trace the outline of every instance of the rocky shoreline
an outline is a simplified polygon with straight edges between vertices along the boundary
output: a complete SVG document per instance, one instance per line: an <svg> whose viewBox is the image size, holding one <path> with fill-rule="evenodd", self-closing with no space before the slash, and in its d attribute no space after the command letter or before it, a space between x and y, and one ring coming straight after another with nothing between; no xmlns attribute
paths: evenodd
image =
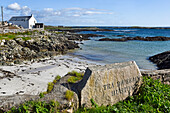
<svg viewBox="0 0 170 113"><path fill-rule="evenodd" d="M104 35L86 34L78 34L67 32L69 33L51 32L43 31L45 32L34 32L33 34L29 35L17 35L16 38L8 40L2 39L4 40L0 40L0 65L10 65L19 64L26 60L30 61L34 61L40 59L48 57L56 56L57 55L66 53L69 50L76 49L74 48L79 48L79 45L75 41L89 40L89 37L98 37L98 36L102 37ZM24 40L25 38L29 38L28 40Z"/></svg>

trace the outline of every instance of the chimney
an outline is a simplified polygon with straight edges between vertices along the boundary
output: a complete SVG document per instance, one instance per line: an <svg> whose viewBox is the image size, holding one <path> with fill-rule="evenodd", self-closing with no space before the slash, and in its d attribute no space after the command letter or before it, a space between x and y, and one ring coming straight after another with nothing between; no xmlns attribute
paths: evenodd
<svg viewBox="0 0 170 113"><path fill-rule="evenodd" d="M2 20L2 26L3 24L3 6L1 6L1 10Z"/></svg>
<svg viewBox="0 0 170 113"><path fill-rule="evenodd" d="M33 17L33 14L31 14L31 17Z"/></svg>

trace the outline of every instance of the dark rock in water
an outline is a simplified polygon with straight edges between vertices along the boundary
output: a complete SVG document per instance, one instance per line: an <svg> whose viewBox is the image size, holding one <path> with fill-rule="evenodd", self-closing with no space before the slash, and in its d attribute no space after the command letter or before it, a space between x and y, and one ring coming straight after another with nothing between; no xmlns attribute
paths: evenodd
<svg viewBox="0 0 170 113"><path fill-rule="evenodd" d="M127 39L123 38L112 39L108 38L101 38L103 39L99 39L99 41L127 41Z"/></svg>
<svg viewBox="0 0 170 113"><path fill-rule="evenodd" d="M150 59L149 60L156 64L157 65L159 69L170 69L170 51L167 51L153 56L148 58Z"/></svg>
<svg viewBox="0 0 170 113"><path fill-rule="evenodd" d="M131 62L117 63L104 66L99 66L91 67L87 68L84 76L82 80L78 83L77 84L74 89L77 90L78 96L79 94L79 99L81 107L91 107L91 99L93 99L99 106L104 105L112 105L120 101L125 99L129 96L130 96L136 92L140 86L141 82L141 78L142 76L135 62Z"/></svg>
<svg viewBox="0 0 170 113"><path fill-rule="evenodd" d="M170 37L164 37L160 36L152 37L143 37L137 36L135 37L127 37L119 38L115 39L114 37L114 39L106 38L99 39L99 41L126 41L135 40L148 41L169 41L170 39Z"/></svg>
<svg viewBox="0 0 170 113"><path fill-rule="evenodd" d="M67 32L72 32L72 33L84 31L115 31L113 30L107 29L103 29L95 27L83 28L67 28L69 27L65 28L64 27L61 29L62 28L58 29L49 29L49 31L60 31L64 32L62 31Z"/></svg>
<svg viewBox="0 0 170 113"><path fill-rule="evenodd" d="M64 36L66 36L67 39L68 37L68 40L76 40L80 41L85 40L91 40L88 38L93 37L104 37L104 35L90 34L69 34Z"/></svg>

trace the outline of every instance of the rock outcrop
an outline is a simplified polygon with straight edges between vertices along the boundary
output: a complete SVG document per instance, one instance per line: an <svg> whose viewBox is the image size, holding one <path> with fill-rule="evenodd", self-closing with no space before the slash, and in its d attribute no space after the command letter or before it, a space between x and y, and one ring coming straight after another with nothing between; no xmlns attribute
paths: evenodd
<svg viewBox="0 0 170 113"><path fill-rule="evenodd" d="M13 40L7 40L3 41L3 45L0 45L0 65L10 65L16 63L16 64L20 63L24 60L32 60L46 57L50 57L54 55L65 53L68 50L72 49L79 48L78 44L73 41L68 40L64 35L61 35L59 36L55 34L49 34L51 35L44 36L39 35L38 37L34 37L28 40L23 40L23 38L17 38ZM21 37L26 37L24 36L23 36Z"/></svg>
<svg viewBox="0 0 170 113"><path fill-rule="evenodd" d="M170 40L170 37L157 36L153 37L143 37L137 36L135 37L130 37L116 38L112 39L108 38L103 38L98 40L101 41L124 41L122 42L126 41L135 40L148 41L166 41Z"/></svg>
<svg viewBox="0 0 170 113"><path fill-rule="evenodd" d="M170 69L170 51L167 51L162 53L149 57L149 60L156 64L157 65L159 69Z"/></svg>

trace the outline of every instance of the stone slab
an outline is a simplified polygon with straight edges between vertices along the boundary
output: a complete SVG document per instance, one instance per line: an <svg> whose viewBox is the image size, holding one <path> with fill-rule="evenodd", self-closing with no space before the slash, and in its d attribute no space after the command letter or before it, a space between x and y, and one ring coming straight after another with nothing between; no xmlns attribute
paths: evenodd
<svg viewBox="0 0 170 113"><path fill-rule="evenodd" d="M141 78L142 76L138 67L134 61L130 61L130 62L119 63L111 64L103 66L99 66L91 67L87 68L84 76L82 80L78 85L77 88L80 95L79 98L80 105L86 107L91 107L91 103L90 100L93 99L99 106L103 105L107 105L111 104L112 105L120 101L125 99L129 96L130 96L138 89L140 85L142 80Z"/></svg>

